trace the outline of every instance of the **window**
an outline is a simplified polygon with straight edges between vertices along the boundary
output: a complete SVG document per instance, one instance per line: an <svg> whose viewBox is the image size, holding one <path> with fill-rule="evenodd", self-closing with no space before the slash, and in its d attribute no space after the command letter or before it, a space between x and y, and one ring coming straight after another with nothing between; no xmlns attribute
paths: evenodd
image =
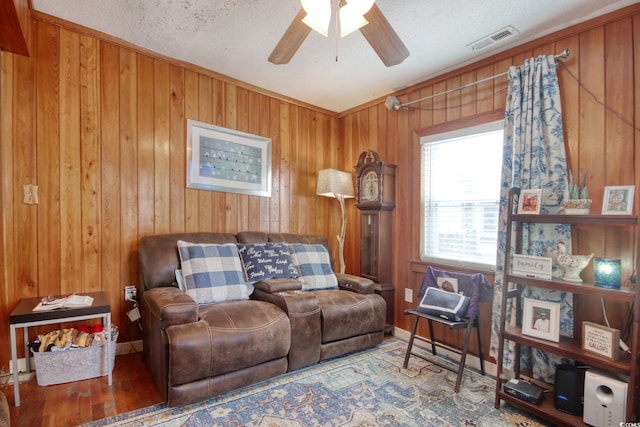
<svg viewBox="0 0 640 427"><path fill-rule="evenodd" d="M494 266L496 259L503 138L502 121L421 138L422 150L422 232L421 259L451 264L459 264L485 267Z"/></svg>

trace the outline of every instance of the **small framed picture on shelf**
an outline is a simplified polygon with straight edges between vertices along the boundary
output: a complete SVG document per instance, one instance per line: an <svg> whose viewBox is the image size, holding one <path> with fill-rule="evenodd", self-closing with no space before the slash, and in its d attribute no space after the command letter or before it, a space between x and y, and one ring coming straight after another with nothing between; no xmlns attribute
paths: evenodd
<svg viewBox="0 0 640 427"><path fill-rule="evenodd" d="M556 342L559 342L560 310L560 303L545 301L529 298L524 298L523 314L522 321L522 334Z"/></svg>
<svg viewBox="0 0 640 427"><path fill-rule="evenodd" d="M604 190L604 194L602 210L602 215L628 215L632 214L633 206L635 185L629 185L627 186L606 186Z"/></svg>
<svg viewBox="0 0 640 427"><path fill-rule="evenodd" d="M619 356L619 347L620 331L618 330L595 323L587 321L582 321L582 349L596 354L611 360L618 360Z"/></svg>
<svg viewBox="0 0 640 427"><path fill-rule="evenodd" d="M518 214L540 214L540 208L542 193L542 189L523 189L520 194L518 206Z"/></svg>

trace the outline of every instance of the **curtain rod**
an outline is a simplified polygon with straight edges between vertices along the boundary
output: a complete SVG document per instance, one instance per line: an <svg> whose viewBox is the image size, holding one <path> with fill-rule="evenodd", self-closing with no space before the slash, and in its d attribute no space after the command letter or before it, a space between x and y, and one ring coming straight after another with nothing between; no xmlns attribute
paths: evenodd
<svg viewBox="0 0 640 427"><path fill-rule="evenodd" d="M398 98L394 96L387 97L385 104L389 111L398 110L409 105L433 98L456 91L488 81L489 81L508 74L508 71L506 71L480 80L463 85L459 87L435 94L416 100L401 104ZM564 49L561 53L554 55L554 59L566 58L570 55L570 51L568 49Z"/></svg>

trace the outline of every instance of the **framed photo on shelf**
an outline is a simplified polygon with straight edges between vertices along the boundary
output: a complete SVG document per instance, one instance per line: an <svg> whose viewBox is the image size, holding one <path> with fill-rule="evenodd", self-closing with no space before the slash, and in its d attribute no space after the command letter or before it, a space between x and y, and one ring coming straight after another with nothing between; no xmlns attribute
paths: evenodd
<svg viewBox="0 0 640 427"><path fill-rule="evenodd" d="M582 336L582 349L596 354L611 360L618 360L619 356L619 347L620 331L618 330L595 323L587 321L583 321L582 324L583 331Z"/></svg>
<svg viewBox="0 0 640 427"><path fill-rule="evenodd" d="M260 196L271 197L271 139L188 119L187 124L187 187L198 189Z"/></svg>
<svg viewBox="0 0 640 427"><path fill-rule="evenodd" d="M542 189L522 189L520 195L518 205L518 214L540 214L540 208L542 193Z"/></svg>
<svg viewBox="0 0 640 427"><path fill-rule="evenodd" d="M627 186L606 186L604 190L604 194L602 210L602 215L628 215L632 214L633 206L635 185L629 185Z"/></svg>
<svg viewBox="0 0 640 427"><path fill-rule="evenodd" d="M560 303L545 301L529 298L524 298L522 324L522 334L556 342L559 342L560 310Z"/></svg>

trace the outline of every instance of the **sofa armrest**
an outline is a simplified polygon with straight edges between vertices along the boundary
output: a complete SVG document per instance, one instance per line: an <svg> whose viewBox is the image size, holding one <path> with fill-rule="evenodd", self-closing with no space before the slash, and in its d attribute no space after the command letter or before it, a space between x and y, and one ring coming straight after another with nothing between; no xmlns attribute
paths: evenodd
<svg viewBox="0 0 640 427"><path fill-rule="evenodd" d="M361 294L374 294L374 283L372 280L358 276L342 273L336 273L338 280L338 284L340 289L355 292Z"/></svg>
<svg viewBox="0 0 640 427"><path fill-rule="evenodd" d="M150 321L161 330L165 330L167 326L189 323L198 321L198 310L196 302L188 295L179 289L174 287L160 287L147 290L144 292L142 305L143 309L143 316L147 316L151 317Z"/></svg>
<svg viewBox="0 0 640 427"><path fill-rule="evenodd" d="M279 278L275 279L271 279L258 282L254 284L254 288L262 291L268 293L274 293L291 291L300 290L302 289L302 282L296 279L284 278Z"/></svg>
<svg viewBox="0 0 640 427"><path fill-rule="evenodd" d="M168 398L168 356L169 352L166 335L166 330L168 326L196 323L198 319L198 307L194 300L176 287L161 286L145 290L141 297L140 304L144 357L153 377L155 383L166 401Z"/></svg>
<svg viewBox="0 0 640 427"><path fill-rule="evenodd" d="M321 348L321 309L316 295L312 292L305 292L298 290L289 291L265 292L260 289L256 288L251 297L253 299L264 301L274 304L283 310L289 318L291 329L291 345L288 356L288 372L315 364L320 360Z"/></svg>

